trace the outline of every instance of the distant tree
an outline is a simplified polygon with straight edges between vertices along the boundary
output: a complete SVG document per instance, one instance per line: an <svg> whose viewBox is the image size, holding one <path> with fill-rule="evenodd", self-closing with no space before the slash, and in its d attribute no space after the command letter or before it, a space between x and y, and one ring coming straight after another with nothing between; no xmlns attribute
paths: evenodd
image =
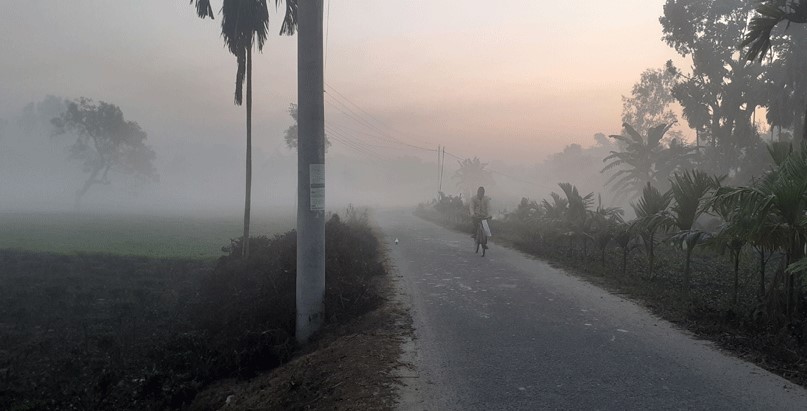
<svg viewBox="0 0 807 411"><path fill-rule="evenodd" d="M645 135L653 127L659 124L676 124L679 119L669 106L676 101L672 94L672 90L676 82L675 74L664 68L659 69L647 69L642 73L639 81L633 86L630 97L622 96L623 106L622 122L633 126L640 134ZM674 138L681 138L681 131L671 131L667 134Z"/></svg>
<svg viewBox="0 0 807 411"><path fill-rule="evenodd" d="M713 174L732 176L750 155L760 155L755 151L749 152L747 148L755 145L759 138L753 119L757 108L765 104L766 99L761 67L749 65L735 49L742 40L742 35L754 3L746 0L667 0L664 6L664 14L660 19L663 31L663 39L681 55L690 58L692 63L688 74L668 63L668 70L675 75L677 83L671 92L683 109L683 115L702 141L709 142L704 150L706 163L701 166Z"/></svg>
<svg viewBox="0 0 807 411"><path fill-rule="evenodd" d="M246 81L246 180L243 243L242 251L244 258L248 257L249 251L249 236L251 205L252 155L252 50L255 46L261 52L267 38L269 19L267 0L223 0L221 11L222 18L221 27L221 35L228 50L236 57L237 63L235 98L235 105L241 105L243 101L243 88ZM296 27L296 0L286 0L286 14L281 29L281 34L293 34ZM196 7L199 18L214 18L213 10L209 0L190 0ZM280 0L276 0L275 5L279 6Z"/></svg>
<svg viewBox="0 0 807 411"><path fill-rule="evenodd" d="M156 156L153 150L146 144L147 134L136 122L126 120L119 106L101 101L96 104L91 99L82 98L67 103L67 108L60 116L53 119L54 136L66 135L76 139L70 148L70 157L82 162L84 171L89 175L76 195L76 205L80 205L81 200L91 187L97 184L110 184L110 172L115 172L140 178L146 181L157 181L158 177L153 162Z"/></svg>
<svg viewBox="0 0 807 411"><path fill-rule="evenodd" d="M454 178L457 182L457 185L468 198L474 193L476 193L478 187L483 186L488 189L495 184L490 170L486 169L488 163L482 163L479 158L474 157L473 159L465 159L459 162L459 169L454 173Z"/></svg>
<svg viewBox="0 0 807 411"><path fill-rule="evenodd" d="M662 139L672 125L663 124L650 128L644 137L629 124L623 124L624 130L624 135L615 135L609 136L623 143L621 151L613 151L602 160L606 165L600 172L614 172L605 184L611 184L620 193L631 193L635 195L641 192L646 184L650 183L655 186L667 185L667 178L675 171L689 165L694 155L694 148L681 144L675 139L669 145L665 145Z"/></svg>
<svg viewBox="0 0 807 411"><path fill-rule="evenodd" d="M52 129L51 119L58 117L66 110L68 101L60 97L48 95L41 101L28 103L22 110L16 120L18 128L24 135L29 137L38 134L49 134Z"/></svg>
<svg viewBox="0 0 807 411"><path fill-rule="evenodd" d="M289 128L287 128L284 134L284 139L286 144L289 149L296 150L298 146L298 109L297 104L291 103L288 110L289 114L292 118L294 122ZM331 142L329 140L326 134L325 139L325 147L326 151L331 146Z"/></svg>

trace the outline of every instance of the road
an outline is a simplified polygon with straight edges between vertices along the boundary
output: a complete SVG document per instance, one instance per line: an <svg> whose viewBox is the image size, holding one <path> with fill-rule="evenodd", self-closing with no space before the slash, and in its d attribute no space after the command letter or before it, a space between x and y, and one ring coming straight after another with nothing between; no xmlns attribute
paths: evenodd
<svg viewBox="0 0 807 411"><path fill-rule="evenodd" d="M698 340L648 313L645 309L521 253L493 244L486 258L474 254L470 236L445 229L401 211L381 212L376 216L389 246L392 261L397 270L401 298L411 309L415 331L407 356L414 366L402 379L407 384L401 395L401 409L432 410L520 410L550 409L589 410L638 409L768 410L807 410L807 396L805 390L760 368L718 351L710 343Z"/></svg>

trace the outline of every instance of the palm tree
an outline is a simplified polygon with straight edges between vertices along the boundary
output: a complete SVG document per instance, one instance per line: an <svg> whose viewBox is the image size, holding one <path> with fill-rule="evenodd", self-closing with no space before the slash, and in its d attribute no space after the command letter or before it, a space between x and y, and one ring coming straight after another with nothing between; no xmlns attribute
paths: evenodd
<svg viewBox="0 0 807 411"><path fill-rule="evenodd" d="M566 234L570 239L579 238L582 242L583 257L585 258L587 251L587 239L590 231L591 219L589 215L589 209L593 202L593 193L590 193L585 196L581 196L575 186L569 183L561 183L559 184L566 197L567 207L563 222L566 228Z"/></svg>
<svg viewBox="0 0 807 411"><path fill-rule="evenodd" d="M615 229L614 241L622 251L622 274L625 275L626 273L627 258L631 251L637 248L638 246L634 240L636 239L635 232L635 228L633 224L623 223L618 225Z"/></svg>
<svg viewBox="0 0 807 411"><path fill-rule="evenodd" d="M671 129L672 125L663 124L650 128L644 138L630 124L623 124L626 135L611 135L610 137L622 142L625 147L620 151L612 151L603 161L607 165L600 171L604 173L617 169L608 180L606 184L613 184L619 194L629 192L638 193L642 191L645 184L650 183L657 186L664 183L667 176L685 164L688 159L693 156L695 148L677 144L667 148L662 141L665 134Z"/></svg>
<svg viewBox="0 0 807 411"><path fill-rule="evenodd" d="M465 159L459 162L459 169L454 173L454 178L457 182L457 185L468 198L473 194L480 185L486 187L494 185L494 181L492 177L492 172L486 168L488 164L482 163L479 158L475 157L472 159Z"/></svg>
<svg viewBox="0 0 807 411"><path fill-rule="evenodd" d="M601 264L605 267L605 252L609 244L617 236L620 224L624 222L622 218L624 212L621 208L615 207L605 207L602 205L601 196L598 195L598 206L594 211L590 211L591 227L591 232L590 236L600 252L601 260Z"/></svg>
<svg viewBox="0 0 807 411"><path fill-rule="evenodd" d="M246 79L246 155L244 228L243 232L242 247L243 258L249 258L249 239L251 208L252 164L252 49L257 45L258 51L262 51L264 45L267 38L269 19L267 0L223 0L221 11L222 18L221 31L224 42L229 51L236 57L237 63L235 96L234 100L236 105L242 105L244 83ZM296 26L296 0L286 0L286 12L280 34L293 34ZM207 17L214 18L213 10L209 0L191 0L191 4L195 4L198 16L203 19ZM280 0L275 0L275 6L280 5Z"/></svg>
<svg viewBox="0 0 807 411"><path fill-rule="evenodd" d="M658 230L664 228L663 221L664 223L663 214L667 209L671 201L671 196L670 192L662 193L648 182L643 189L642 195L637 202L633 205L637 218L634 224L637 230L642 237L648 257L648 275L651 279L653 275L655 256L654 252L656 240L655 237Z"/></svg>
<svg viewBox="0 0 807 411"><path fill-rule="evenodd" d="M712 213L721 218L722 222L715 233L711 234L705 243L710 247L714 248L721 252L727 249L730 253L733 261L734 273L733 305L736 306L738 302L739 284L739 262L742 250L748 241L751 221L742 213L740 209L727 202L715 201L713 199L709 207ZM764 275L761 285L764 290Z"/></svg>
<svg viewBox="0 0 807 411"><path fill-rule="evenodd" d="M744 41L740 44L740 48L748 48L745 58L750 61L757 60L761 61L767 56L771 49L772 31L779 24L786 21L788 27L793 23L803 24L807 22L807 0L768 0L760 3L756 8L756 14L750 21ZM801 140L807 142L807 107L805 111ZM797 145L797 149L802 148Z"/></svg>
<svg viewBox="0 0 807 411"><path fill-rule="evenodd" d="M799 262L804 256L804 247L807 234L807 173L807 151L792 152L783 159L774 159L780 162L777 167L750 186L731 188L723 188L717 192L717 201L725 201L737 207L743 207L744 213L755 217L752 231L760 243L773 242L784 251L788 266ZM796 271L792 267L787 280L787 310L789 315L793 313L795 298L793 294ZM776 151L771 149L772 155Z"/></svg>
<svg viewBox="0 0 807 411"><path fill-rule="evenodd" d="M691 256L694 249L706 234L704 231L693 229L694 223L705 210L704 200L707 194L719 187L719 179L708 176L705 172L698 170L675 173L671 179L671 187L670 191L673 201L670 212L662 212L663 223L666 227L675 228L679 230L672 238L674 242L678 243L685 249L686 257L684 271L684 287L687 294L689 293L690 281L690 270Z"/></svg>

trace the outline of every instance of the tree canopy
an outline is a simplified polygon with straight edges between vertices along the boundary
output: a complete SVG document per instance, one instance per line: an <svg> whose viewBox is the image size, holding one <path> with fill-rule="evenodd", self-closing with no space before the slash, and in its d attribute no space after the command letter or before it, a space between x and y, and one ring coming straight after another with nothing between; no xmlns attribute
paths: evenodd
<svg viewBox="0 0 807 411"><path fill-rule="evenodd" d="M90 99L82 97L74 101L68 102L66 110L58 117L52 119L54 130L54 136L64 135L70 137L75 137L75 141L70 148L70 158L81 162L88 177L77 193L77 202L79 202L91 187L97 184L110 184L111 173L116 173L133 176L145 181L157 181L159 176L153 163L157 154L146 144L147 134L136 122L126 120L121 109L115 105L101 101L97 103Z"/></svg>

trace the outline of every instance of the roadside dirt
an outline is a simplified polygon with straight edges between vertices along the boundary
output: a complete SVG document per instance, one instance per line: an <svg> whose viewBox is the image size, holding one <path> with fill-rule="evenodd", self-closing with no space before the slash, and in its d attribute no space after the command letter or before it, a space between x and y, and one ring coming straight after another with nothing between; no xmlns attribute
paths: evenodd
<svg viewBox="0 0 807 411"><path fill-rule="evenodd" d="M401 362L403 342L410 338L412 332L411 317L394 295L394 273L390 272L382 279L385 298L385 302L380 308L344 324L326 327L317 339L293 360L281 367L248 380L229 379L214 384L197 396L191 407L192 410L388 410L396 406L400 378L395 371L409 366Z"/></svg>

